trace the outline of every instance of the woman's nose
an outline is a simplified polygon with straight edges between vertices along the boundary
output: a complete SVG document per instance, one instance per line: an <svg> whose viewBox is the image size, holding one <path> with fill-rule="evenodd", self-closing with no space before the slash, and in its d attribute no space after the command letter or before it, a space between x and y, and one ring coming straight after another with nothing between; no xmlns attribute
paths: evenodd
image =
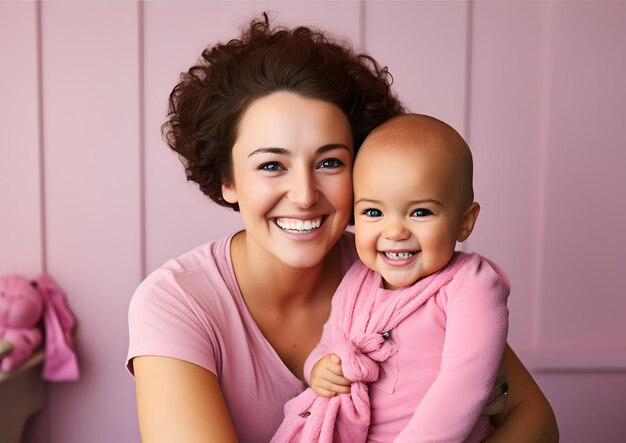
<svg viewBox="0 0 626 443"><path fill-rule="evenodd" d="M290 178L288 198L293 204L303 208L310 208L318 201L319 195L316 182L312 172L308 170L303 170L299 171L295 170L292 174Z"/></svg>

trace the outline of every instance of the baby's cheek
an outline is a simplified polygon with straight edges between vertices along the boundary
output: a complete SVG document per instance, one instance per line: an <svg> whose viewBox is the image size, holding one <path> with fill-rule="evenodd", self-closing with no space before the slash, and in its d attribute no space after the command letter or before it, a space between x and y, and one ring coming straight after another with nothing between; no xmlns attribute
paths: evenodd
<svg viewBox="0 0 626 443"><path fill-rule="evenodd" d="M359 257L364 264L371 269L377 271L376 266L376 240L364 234L357 234L355 241L356 246ZM358 227L356 232L359 232Z"/></svg>

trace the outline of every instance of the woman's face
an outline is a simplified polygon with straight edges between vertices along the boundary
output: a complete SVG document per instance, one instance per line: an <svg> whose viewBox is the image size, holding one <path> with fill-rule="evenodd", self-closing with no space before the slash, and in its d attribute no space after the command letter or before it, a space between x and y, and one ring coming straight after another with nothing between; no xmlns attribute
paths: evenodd
<svg viewBox="0 0 626 443"><path fill-rule="evenodd" d="M223 198L230 203L238 203L247 233L249 258L267 261L271 256L292 267L305 268L319 264L341 236L350 218L352 207L352 182L353 144L349 122L341 110L333 104L321 100L305 98L291 92L276 92L253 102L242 116L237 137L232 151L233 181L222 185Z"/></svg>

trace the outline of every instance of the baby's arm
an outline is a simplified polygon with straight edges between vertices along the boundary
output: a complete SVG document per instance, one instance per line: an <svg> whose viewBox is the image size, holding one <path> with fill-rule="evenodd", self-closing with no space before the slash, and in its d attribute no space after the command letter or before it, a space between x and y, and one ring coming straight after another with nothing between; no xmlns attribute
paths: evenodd
<svg viewBox="0 0 626 443"><path fill-rule="evenodd" d="M459 271L453 282L444 289L447 296L445 340L439 375L422 400L406 428L402 431L395 441L464 441L478 419L493 386L505 344L508 327L508 311L505 303L509 292L508 282L485 260L476 256Z"/></svg>

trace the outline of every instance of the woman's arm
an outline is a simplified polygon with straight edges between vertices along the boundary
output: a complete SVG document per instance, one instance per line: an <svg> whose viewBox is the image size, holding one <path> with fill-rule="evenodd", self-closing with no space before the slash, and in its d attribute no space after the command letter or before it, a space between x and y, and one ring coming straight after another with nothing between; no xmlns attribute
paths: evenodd
<svg viewBox="0 0 626 443"><path fill-rule="evenodd" d="M559 442L559 432L554 412L539 387L530 374L509 346L507 345L504 352L503 364L506 369L506 377L509 388L505 400L505 407L504 411L491 417L492 424L498 428L484 443L494 443L528 443L532 442L543 443Z"/></svg>
<svg viewBox="0 0 626 443"><path fill-rule="evenodd" d="M142 356L133 358L133 363L136 386L138 417L142 443L179 442L193 443L226 442L237 442L237 437L216 376L202 367L175 358L155 356Z"/></svg>

